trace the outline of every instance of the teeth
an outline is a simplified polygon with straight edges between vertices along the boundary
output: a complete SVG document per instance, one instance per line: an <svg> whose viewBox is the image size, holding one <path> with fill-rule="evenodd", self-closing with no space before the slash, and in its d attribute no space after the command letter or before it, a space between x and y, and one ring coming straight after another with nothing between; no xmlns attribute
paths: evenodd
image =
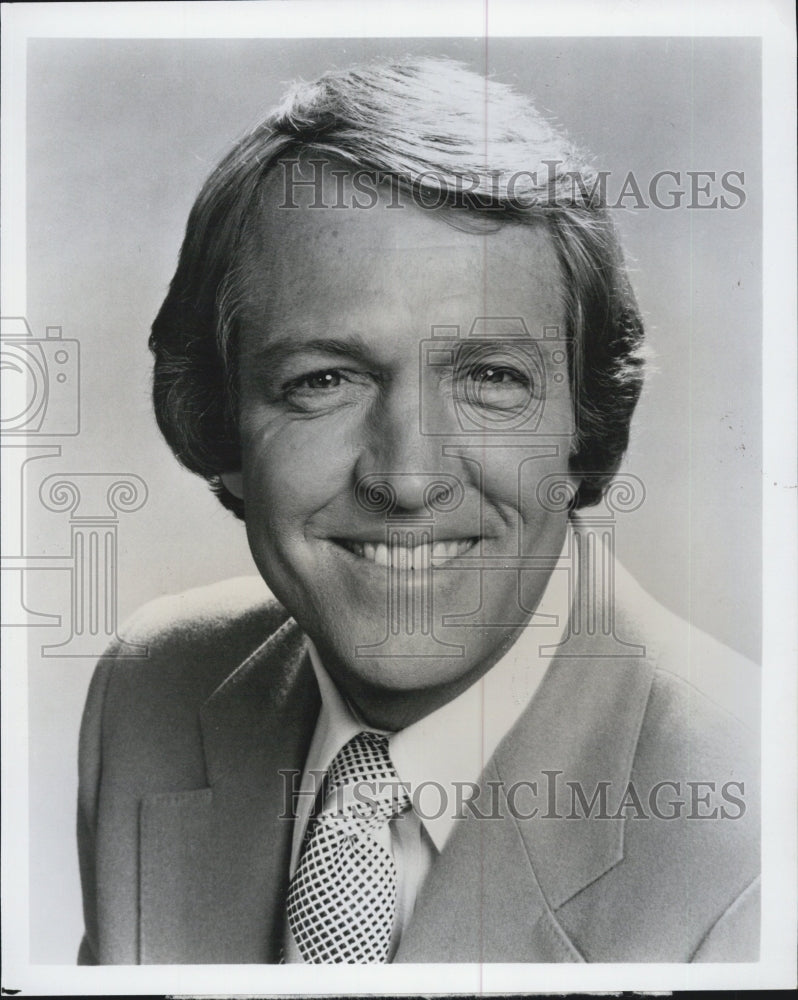
<svg viewBox="0 0 798 1000"><path fill-rule="evenodd" d="M455 557L458 553L458 542L454 541L448 542L438 542L433 545L432 554L434 559L439 560L448 560Z"/></svg>
<svg viewBox="0 0 798 1000"><path fill-rule="evenodd" d="M431 546L427 543L423 543L412 550L412 560L411 565L416 569L425 569L429 567L431 559Z"/></svg>
<svg viewBox="0 0 798 1000"><path fill-rule="evenodd" d="M429 568L431 564L440 565L468 552L475 545L476 539L462 539L436 542L432 546L427 542L411 547L398 543L389 546L385 543L353 542L344 543L354 554L383 567L392 567L401 571L418 571Z"/></svg>

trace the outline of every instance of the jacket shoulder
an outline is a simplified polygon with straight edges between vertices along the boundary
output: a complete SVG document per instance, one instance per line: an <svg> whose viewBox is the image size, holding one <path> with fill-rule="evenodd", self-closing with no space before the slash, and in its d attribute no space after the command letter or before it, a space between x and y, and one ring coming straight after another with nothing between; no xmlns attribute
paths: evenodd
<svg viewBox="0 0 798 1000"><path fill-rule="evenodd" d="M635 749L630 778L635 785L656 799L648 801L648 822L626 821L625 836L627 848L665 874L671 859L674 877L688 869L693 890L720 917L726 907L756 879L759 869L760 701L760 672L757 665L708 634L686 622L645 595L637 607L645 608L653 623L650 655L654 666L652 682ZM670 798L681 802L660 810L656 804Z"/></svg>
<svg viewBox="0 0 798 1000"><path fill-rule="evenodd" d="M226 633L239 631L243 628L257 637L271 620L276 628L287 617L287 613L271 594L263 581L256 576L241 576L190 589L181 593L162 596L148 602L130 617L120 630L122 640L158 647L165 643L191 643L219 639Z"/></svg>
<svg viewBox="0 0 798 1000"><path fill-rule="evenodd" d="M188 671L195 681L205 677L209 683L220 682L287 620L289 614L273 597L259 577L239 577L192 589L179 594L160 597L144 605L120 629L121 644L112 643L101 659L100 667L113 663L114 673L140 677L143 683L153 683L153 673L178 675ZM132 658L125 655L126 644L138 645L143 654Z"/></svg>
<svg viewBox="0 0 798 1000"><path fill-rule="evenodd" d="M81 769L102 755L132 768L139 757L147 761L142 770L164 771L164 761L176 760L190 751L200 762L198 720L202 705L226 679L289 618L287 611L274 599L259 578L234 579L156 599L140 608L119 631L121 643L112 643L97 664L84 709L81 733ZM131 658L128 644L139 646L140 654Z"/></svg>
<svg viewBox="0 0 798 1000"><path fill-rule="evenodd" d="M258 578L240 578L155 600L142 607L119 631L121 642L113 643L99 661L89 689L81 726L79 760L78 837L86 930L80 962L118 961L136 962L136 930L139 883L138 844L141 802L149 795L204 789L207 785L206 760L200 724L200 708L230 674L288 620L288 614L272 597ZM132 657L129 643L139 646L139 655Z"/></svg>
<svg viewBox="0 0 798 1000"><path fill-rule="evenodd" d="M588 961L687 961L709 955L715 960L755 960L759 946L755 888L759 869L759 671L757 665L664 608L624 572L616 612L618 635L643 646L651 680L636 735L630 745L619 862L565 905L558 915Z"/></svg>
<svg viewBox="0 0 798 1000"><path fill-rule="evenodd" d="M732 717L752 732L758 732L760 725L759 713L761 673L758 665L746 657L667 609L641 587L622 567L618 566L620 600L616 607L616 617L622 621L621 628L626 623L645 648L645 655L655 666L653 694L668 691L684 699L694 699L696 711L710 706Z"/></svg>

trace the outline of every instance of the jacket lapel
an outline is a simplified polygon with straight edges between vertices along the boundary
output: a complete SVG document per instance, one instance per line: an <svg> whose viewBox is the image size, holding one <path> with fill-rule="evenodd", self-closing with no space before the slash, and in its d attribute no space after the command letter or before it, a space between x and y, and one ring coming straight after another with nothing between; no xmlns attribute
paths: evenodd
<svg viewBox="0 0 798 1000"><path fill-rule="evenodd" d="M551 914L517 823L508 818L498 770L493 762L486 767L478 796L473 801L475 812L459 823L451 839L433 866L419 894L412 919L403 936L395 962L456 962L460 963L581 961L580 955Z"/></svg>
<svg viewBox="0 0 798 1000"><path fill-rule="evenodd" d="M482 776L476 808L460 821L419 895L411 924L404 935L397 962L547 962L584 960L557 920L556 909L623 859L623 828L627 810L621 810L653 677L653 651L648 647L644 656L609 658L590 656L591 636L571 637L565 653L556 654L531 704L497 750ZM625 636L637 642L640 630L616 608L616 619ZM589 803L601 783L605 783L606 807L597 799L591 812ZM588 807L583 808L576 789L585 797Z"/></svg>
<svg viewBox="0 0 798 1000"><path fill-rule="evenodd" d="M217 689L201 710L201 730L209 787L192 791L148 796L141 806L140 962L147 963L277 962L282 938L282 905L287 889L292 831L292 772L301 773L319 708L319 693L307 656L306 638L291 618Z"/></svg>

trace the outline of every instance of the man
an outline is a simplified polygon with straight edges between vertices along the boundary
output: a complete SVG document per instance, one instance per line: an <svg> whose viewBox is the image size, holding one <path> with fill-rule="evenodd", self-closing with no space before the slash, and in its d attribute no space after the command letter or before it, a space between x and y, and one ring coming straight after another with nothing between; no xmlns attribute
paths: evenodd
<svg viewBox="0 0 798 1000"><path fill-rule="evenodd" d="M152 331L155 407L160 427L180 461L207 479L223 504L242 517L263 585L239 580L156 602L131 621L124 638L149 646L146 664L125 663L109 649L93 679L82 730L79 832L86 923L81 962L751 961L758 955L756 757L743 715L755 688L747 662L664 611L615 565L608 531L577 512L603 501L621 461L642 380L642 326L615 234L590 169L523 98L448 61L424 60L327 75L290 93L281 107L240 142L209 178L192 211L177 271Z"/></svg>

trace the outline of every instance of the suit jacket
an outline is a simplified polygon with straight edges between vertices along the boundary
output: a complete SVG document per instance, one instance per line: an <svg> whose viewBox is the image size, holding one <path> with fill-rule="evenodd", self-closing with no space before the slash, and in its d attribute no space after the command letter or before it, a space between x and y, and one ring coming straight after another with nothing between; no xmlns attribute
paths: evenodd
<svg viewBox="0 0 798 1000"><path fill-rule="evenodd" d="M535 697L485 767L477 806L484 816L494 810L498 788L501 819L461 819L422 887L395 962L753 961L758 958L759 781L755 735L738 717L747 713L756 720L758 680L747 661L669 613L631 583L615 600L614 631L639 655L598 655L597 634L575 633L554 657ZM302 771L318 712L319 696L302 631L256 580L237 580L154 602L133 618L124 638L150 647L145 661L118 659L113 648L99 663L90 688L81 732L78 834L85 917L81 963L272 963L280 960L293 822L285 814L287 780L280 771ZM554 799L530 819L528 802L509 810L506 790L522 781L555 781ZM588 800L604 781L610 807L582 809L568 782L577 782Z"/></svg>

